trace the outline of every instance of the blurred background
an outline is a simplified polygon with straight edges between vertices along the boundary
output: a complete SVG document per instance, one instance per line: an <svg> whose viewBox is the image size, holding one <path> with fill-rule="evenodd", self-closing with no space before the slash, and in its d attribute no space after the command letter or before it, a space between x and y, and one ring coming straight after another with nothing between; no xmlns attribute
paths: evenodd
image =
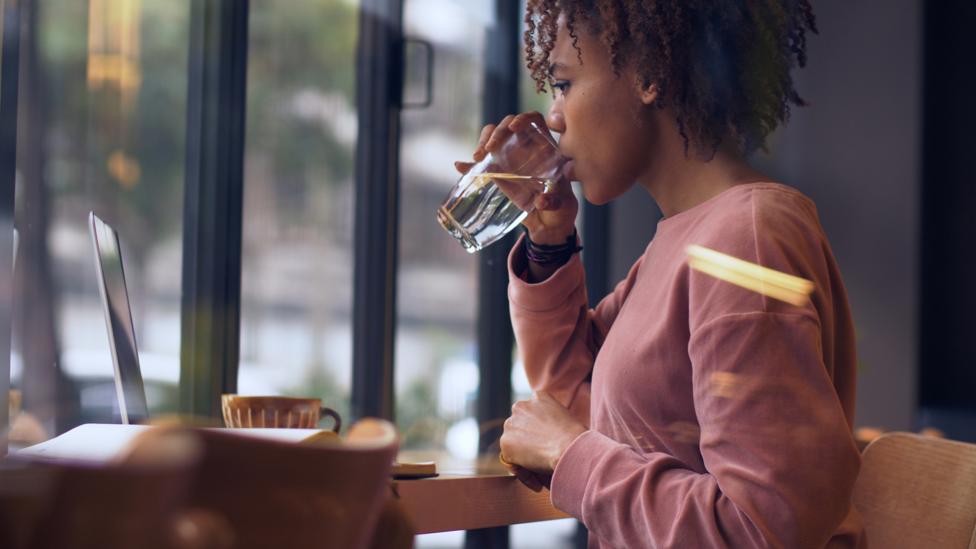
<svg viewBox="0 0 976 549"><path fill-rule="evenodd" d="M972 345L970 313L976 305L972 213L976 172L966 162L976 121L974 77L968 63L976 8L962 2L925 3L915 0L862 0L816 3L820 35L809 38L809 66L795 74L798 90L811 106L794 109L791 123L771 137L769 151L755 157L757 166L813 198L842 270L857 325L859 364L857 424L891 431L936 427L955 439L976 440L976 352ZM52 436L84 422L113 421L112 366L86 223L92 209L119 231L149 404L154 414L180 412L181 305L191 3L171 0L22 0L14 221L19 240L13 286L11 384L24 392L24 405ZM238 393L317 396L346 416L352 412L356 152L359 141L356 63L362 5L356 0L251 0L247 34L246 123L244 148ZM404 108L399 116L399 215L396 230L395 416L406 449L446 451L457 458L475 457L479 449L478 258L466 252L435 223L434 210L456 178L452 161L469 157L483 122L484 102L494 91L485 85L487 37L499 21L493 0L402 0L403 34L431 43L433 65L408 52L402 63L406 99L424 95L428 70L432 103L424 108ZM652 237L659 213L645 191L638 189L605 209L609 243L604 260L609 285L622 278ZM513 547L569 546L576 523L561 521L513 527ZM545 110L549 101L522 74L521 110ZM462 546L463 532L421 537L419 547ZM510 381L513 398L524 398L530 391L516 355Z"/></svg>

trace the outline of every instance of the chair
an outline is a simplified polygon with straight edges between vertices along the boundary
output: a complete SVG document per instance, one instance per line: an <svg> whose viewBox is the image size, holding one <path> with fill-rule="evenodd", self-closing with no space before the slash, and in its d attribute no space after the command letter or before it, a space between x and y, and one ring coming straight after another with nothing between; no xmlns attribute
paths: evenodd
<svg viewBox="0 0 976 549"><path fill-rule="evenodd" d="M138 458L127 464L92 465L60 462L30 462L13 459L4 462L0 477L0 546L12 549L78 548L119 549L138 547L149 549L178 549L202 546L189 539L181 539L179 509L188 494L193 471L198 455L195 439L184 433L166 432L143 437Z"/></svg>
<svg viewBox="0 0 976 549"><path fill-rule="evenodd" d="M906 433L892 433L881 436L864 450L862 467L854 489L854 504L864 517L869 547L891 548L963 548L976 549L976 445Z"/></svg>
<svg viewBox="0 0 976 549"><path fill-rule="evenodd" d="M390 496L390 469L398 448L396 432L392 425L382 420L363 420L353 426L344 441L324 441L313 445L286 443L207 430L198 431L203 443L203 458L197 473L190 504L223 516L233 529L232 547L236 549L267 548L361 548L369 546L375 526Z"/></svg>

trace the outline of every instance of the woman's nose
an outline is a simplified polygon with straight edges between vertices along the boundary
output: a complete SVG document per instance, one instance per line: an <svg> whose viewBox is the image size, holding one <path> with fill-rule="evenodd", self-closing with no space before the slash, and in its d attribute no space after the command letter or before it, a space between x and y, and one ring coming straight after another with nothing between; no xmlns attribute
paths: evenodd
<svg viewBox="0 0 976 549"><path fill-rule="evenodd" d="M565 132L565 120L562 111L557 102L552 105L547 113L546 122L550 129L551 130L557 133L561 133Z"/></svg>

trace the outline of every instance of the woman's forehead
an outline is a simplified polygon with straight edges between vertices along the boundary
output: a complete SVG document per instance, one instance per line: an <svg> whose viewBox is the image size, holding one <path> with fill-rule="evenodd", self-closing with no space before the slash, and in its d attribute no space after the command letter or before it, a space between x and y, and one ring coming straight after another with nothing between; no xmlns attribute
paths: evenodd
<svg viewBox="0 0 976 549"><path fill-rule="evenodd" d="M550 55L550 74L558 69L564 69L581 64L580 57L585 41L589 37L584 37L580 29L574 27L574 33L577 35L575 40L570 34L564 19L560 17L555 43Z"/></svg>
<svg viewBox="0 0 976 549"><path fill-rule="evenodd" d="M574 25L575 40L570 34L564 20L560 18L555 44L549 55L549 74L559 71L575 69L587 65L599 65L605 61L609 64L609 50L602 42L599 37L595 36L583 23Z"/></svg>

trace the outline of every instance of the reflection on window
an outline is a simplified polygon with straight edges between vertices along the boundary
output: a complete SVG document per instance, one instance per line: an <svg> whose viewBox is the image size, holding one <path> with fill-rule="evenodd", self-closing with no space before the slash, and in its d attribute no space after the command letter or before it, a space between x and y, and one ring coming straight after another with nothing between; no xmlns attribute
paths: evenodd
<svg viewBox="0 0 976 549"><path fill-rule="evenodd" d="M348 418L351 369L353 170L357 125L354 91L358 4L349 0L254 0L250 7L242 274L241 363L237 390L243 394L279 394L316 397Z"/></svg>
<svg viewBox="0 0 976 549"><path fill-rule="evenodd" d="M179 370L182 203L187 76L188 3L165 0L53 0L30 3L27 36L21 74L20 128L29 128L19 135L16 223L20 236L16 278L13 383L24 390L24 406L43 420L48 430L61 430L80 421L112 421L115 400L112 364L105 321L94 276L94 262L86 224L88 211L94 210L116 228L120 236L137 337L150 406L154 413L176 411Z"/></svg>

